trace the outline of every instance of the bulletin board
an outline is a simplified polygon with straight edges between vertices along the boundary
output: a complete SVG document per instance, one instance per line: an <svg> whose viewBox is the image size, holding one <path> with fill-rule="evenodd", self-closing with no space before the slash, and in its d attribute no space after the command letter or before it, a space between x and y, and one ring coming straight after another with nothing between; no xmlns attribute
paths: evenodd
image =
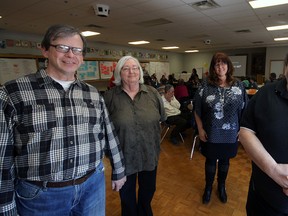
<svg viewBox="0 0 288 216"><path fill-rule="evenodd" d="M84 61L84 62L77 71L77 76L78 74L79 79L84 80L91 80L100 79L99 72L99 68L98 61Z"/></svg>
<svg viewBox="0 0 288 216"><path fill-rule="evenodd" d="M100 74L100 78L103 79L110 79L112 77L113 73L114 70L117 64L117 61L101 61L99 62Z"/></svg>
<svg viewBox="0 0 288 216"><path fill-rule="evenodd" d="M3 84L8 81L14 79L16 79L23 76L31 73L35 73L37 70L37 63L36 59L15 58L14 58L0 58L0 83Z"/></svg>
<svg viewBox="0 0 288 216"><path fill-rule="evenodd" d="M170 75L170 70L169 66L170 68L169 62L150 62L149 67L149 74L152 75L155 73L158 80L160 80L163 74L166 78L168 78L169 73Z"/></svg>

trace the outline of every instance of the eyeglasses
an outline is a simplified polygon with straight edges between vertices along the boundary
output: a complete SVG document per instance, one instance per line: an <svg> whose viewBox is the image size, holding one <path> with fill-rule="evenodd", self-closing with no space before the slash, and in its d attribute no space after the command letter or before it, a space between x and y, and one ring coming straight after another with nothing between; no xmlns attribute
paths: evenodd
<svg viewBox="0 0 288 216"><path fill-rule="evenodd" d="M224 62L223 62L219 62L217 63L213 66L218 67L223 66L228 64Z"/></svg>
<svg viewBox="0 0 288 216"><path fill-rule="evenodd" d="M122 71L127 72L129 72L131 70L133 72L138 72L139 71L139 67L135 67L137 66L133 67L129 68L131 67L124 67L123 66Z"/></svg>
<svg viewBox="0 0 288 216"><path fill-rule="evenodd" d="M73 51L71 52L75 55L82 55L83 53L83 49L81 48L73 47L65 45L60 44L56 45L54 45L50 44L50 46L54 47L56 50L57 51L61 53L67 53L71 50Z"/></svg>

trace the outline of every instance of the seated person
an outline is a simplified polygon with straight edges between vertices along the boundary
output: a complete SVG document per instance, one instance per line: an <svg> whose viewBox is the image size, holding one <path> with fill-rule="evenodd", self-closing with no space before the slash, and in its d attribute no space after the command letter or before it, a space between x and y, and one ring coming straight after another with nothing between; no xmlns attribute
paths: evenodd
<svg viewBox="0 0 288 216"><path fill-rule="evenodd" d="M266 80L265 83L266 84L274 82L277 80L276 77L276 73L272 72L271 74L270 72L269 79L270 80Z"/></svg>
<svg viewBox="0 0 288 216"><path fill-rule="evenodd" d="M249 85L250 89L258 89L258 85L254 77L250 77L250 87Z"/></svg>
<svg viewBox="0 0 288 216"><path fill-rule="evenodd" d="M178 81L178 85L175 86L174 95L179 102L182 103L182 101L189 99L189 93L186 85L185 84L184 80L183 79L179 79Z"/></svg>
<svg viewBox="0 0 288 216"><path fill-rule="evenodd" d="M168 81L168 80L165 75L162 75L162 76L160 80L160 85L166 85Z"/></svg>
<svg viewBox="0 0 288 216"><path fill-rule="evenodd" d="M241 77L242 82L245 88L245 89L249 89L250 87L250 82L247 77Z"/></svg>
<svg viewBox="0 0 288 216"><path fill-rule="evenodd" d="M175 125L170 135L170 141L175 145L179 144L179 133L184 132L187 128L191 127L192 116L192 112L181 112L180 107L181 106L178 100L175 98L174 93L174 89L173 85L169 84L167 84L164 89L164 93L162 96L163 102L167 117L166 123L168 124Z"/></svg>

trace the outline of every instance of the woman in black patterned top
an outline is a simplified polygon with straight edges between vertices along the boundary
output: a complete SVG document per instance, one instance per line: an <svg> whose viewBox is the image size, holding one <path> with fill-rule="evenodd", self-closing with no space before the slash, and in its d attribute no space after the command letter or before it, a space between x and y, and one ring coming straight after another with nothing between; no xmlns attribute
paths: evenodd
<svg viewBox="0 0 288 216"><path fill-rule="evenodd" d="M225 183L228 172L230 158L235 157L237 153L239 124L241 114L247 103L247 96L243 84L232 76L234 69L231 61L227 55L223 53L216 53L212 58L207 79L203 81L196 94L194 100L194 112L202 148L202 154L206 157L205 168L205 176L206 184L202 202L206 205L210 200L214 178L216 171L217 160L218 162L218 190L219 198L223 203L227 203L227 197Z"/></svg>

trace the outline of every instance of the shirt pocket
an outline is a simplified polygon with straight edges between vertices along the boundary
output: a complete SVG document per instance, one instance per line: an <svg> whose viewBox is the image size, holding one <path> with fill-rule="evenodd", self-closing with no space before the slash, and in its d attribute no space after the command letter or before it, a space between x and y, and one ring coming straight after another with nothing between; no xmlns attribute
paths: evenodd
<svg viewBox="0 0 288 216"><path fill-rule="evenodd" d="M20 124L16 127L20 133L25 133L40 132L48 130L52 128L56 127L56 121L55 108L54 104L37 104L33 105L30 105L24 106L22 113Z"/></svg>
<svg viewBox="0 0 288 216"><path fill-rule="evenodd" d="M101 104L99 103L94 103L91 101L84 101L81 108L82 118L83 123L89 123L93 125L97 124L101 124L99 123L103 121L100 120L101 116L101 109L102 111Z"/></svg>

